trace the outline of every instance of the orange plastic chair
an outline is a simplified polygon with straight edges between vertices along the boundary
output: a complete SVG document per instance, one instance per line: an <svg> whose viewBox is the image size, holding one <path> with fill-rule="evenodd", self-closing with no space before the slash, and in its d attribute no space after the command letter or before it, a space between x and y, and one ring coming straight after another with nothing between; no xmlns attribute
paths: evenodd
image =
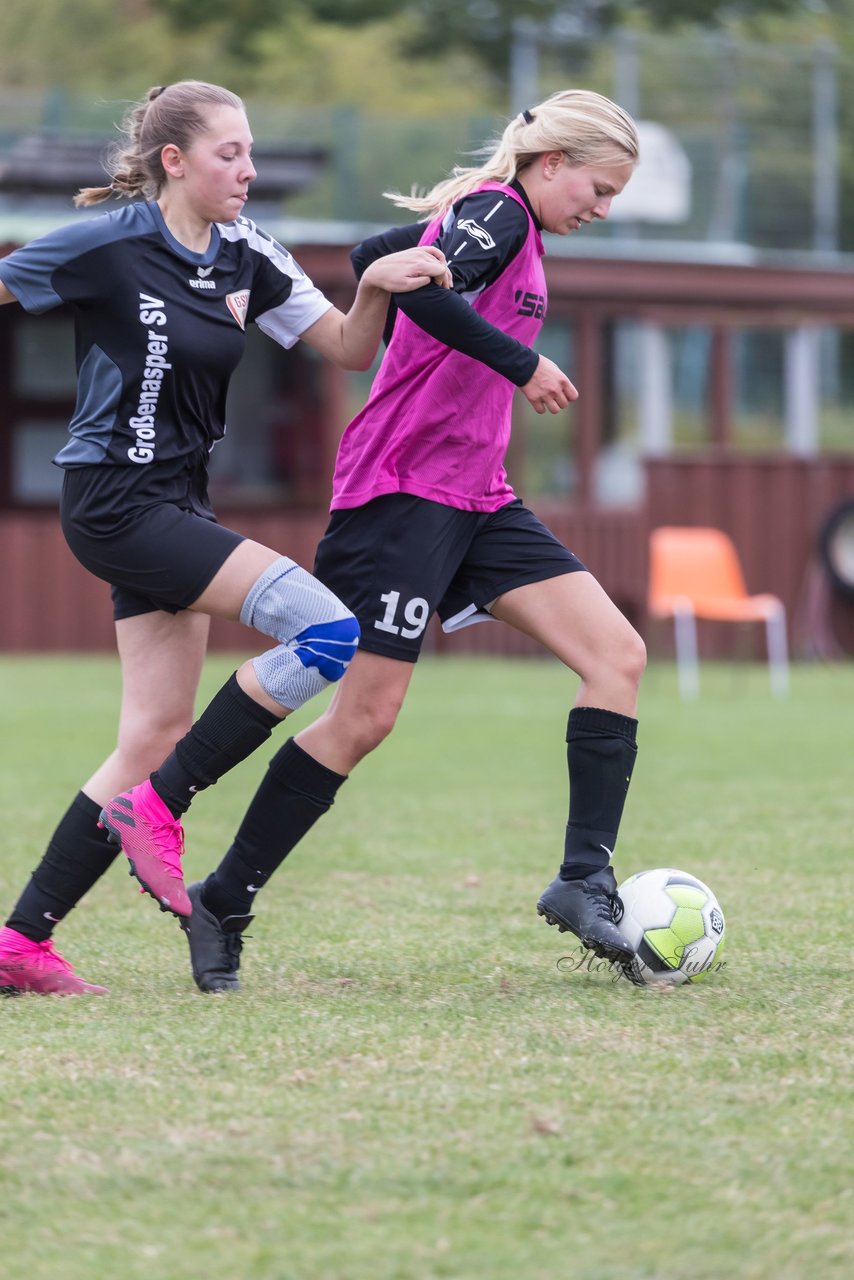
<svg viewBox="0 0 854 1280"><path fill-rule="evenodd" d="M696 697L699 692L699 673L696 618L738 623L765 622L772 693L783 697L788 691L788 659L785 608L778 596L768 594L748 595L737 550L729 536L717 528L664 526L653 530L650 536L650 569L648 607L651 618L674 619L677 664L680 692L683 697Z"/></svg>

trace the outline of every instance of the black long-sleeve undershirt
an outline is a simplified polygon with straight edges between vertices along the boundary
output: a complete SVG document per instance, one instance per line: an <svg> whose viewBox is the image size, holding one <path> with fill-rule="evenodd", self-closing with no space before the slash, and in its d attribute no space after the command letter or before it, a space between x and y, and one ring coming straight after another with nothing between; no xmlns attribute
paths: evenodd
<svg viewBox="0 0 854 1280"><path fill-rule="evenodd" d="M539 360L537 353L483 318L466 300L465 294L475 294L494 280L520 249L527 233L527 217L515 201L507 200L508 208L502 221L489 229L496 232L490 252L474 244L463 261L453 260L454 290L445 289L432 282L417 290L392 295L384 338L389 341L397 307L430 336L491 368L519 387L530 381ZM358 278L377 257L417 245L424 230L423 222L390 229L364 241L350 255ZM436 242L449 258L465 242L465 234L453 226ZM467 214L477 213L477 202L485 203L485 193L467 198L462 204ZM489 192L489 203L495 203L495 192Z"/></svg>

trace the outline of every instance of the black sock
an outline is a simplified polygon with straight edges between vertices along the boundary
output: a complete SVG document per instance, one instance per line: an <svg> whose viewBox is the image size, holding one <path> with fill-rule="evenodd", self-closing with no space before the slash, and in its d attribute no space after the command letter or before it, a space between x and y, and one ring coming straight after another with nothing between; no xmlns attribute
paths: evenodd
<svg viewBox="0 0 854 1280"><path fill-rule="evenodd" d="M570 784L569 820L566 831L564 859L559 872L563 879L581 879L608 866L615 846L626 796L637 752L636 736L637 720L611 711L586 707L576 707L570 712L567 728L567 756Z"/></svg>
<svg viewBox="0 0 854 1280"><path fill-rule="evenodd" d="M63 919L105 872L118 855L119 849L108 841L108 832L97 827L101 806L80 791L75 798L53 834L42 859L20 897L6 924L33 941L40 942L50 937L55 924Z"/></svg>
<svg viewBox="0 0 854 1280"><path fill-rule="evenodd" d="M280 722L280 718L258 703L242 690L233 673L173 751L151 776L151 785L176 818L186 812L195 793L209 786L251 754L270 737L272 731Z"/></svg>
<svg viewBox="0 0 854 1280"><path fill-rule="evenodd" d="M229 915L244 915L250 913L255 895L303 836L333 804L336 794L346 777L325 767L289 739L272 760L242 822L233 844L214 873L206 880L202 898L205 906L221 919Z"/></svg>

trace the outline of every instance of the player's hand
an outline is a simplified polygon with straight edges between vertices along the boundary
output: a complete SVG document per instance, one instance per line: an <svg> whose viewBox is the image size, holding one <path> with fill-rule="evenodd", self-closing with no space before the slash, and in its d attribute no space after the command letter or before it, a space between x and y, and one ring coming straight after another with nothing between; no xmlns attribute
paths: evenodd
<svg viewBox="0 0 854 1280"><path fill-rule="evenodd" d="M451 288L453 283L449 267L443 253L433 245L415 247L386 255L375 260L366 269L362 276L362 283L393 293L413 291L433 281L442 287Z"/></svg>
<svg viewBox="0 0 854 1280"><path fill-rule="evenodd" d="M538 414L550 413L555 414L578 398L578 391L558 366L552 361L541 355L532 378L519 389Z"/></svg>

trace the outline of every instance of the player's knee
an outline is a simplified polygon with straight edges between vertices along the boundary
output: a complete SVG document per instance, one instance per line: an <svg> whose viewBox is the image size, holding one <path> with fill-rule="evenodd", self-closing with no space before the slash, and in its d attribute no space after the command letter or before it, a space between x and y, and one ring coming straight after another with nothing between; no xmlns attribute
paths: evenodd
<svg viewBox="0 0 854 1280"><path fill-rule="evenodd" d="M373 684L363 685L355 669L353 676L349 677L340 696L331 701L321 717L326 738L335 742L345 757L351 760L348 770L378 747L391 733L396 723L403 700L403 695L398 696L394 689L383 685L379 696Z"/></svg>
<svg viewBox="0 0 854 1280"><path fill-rule="evenodd" d="M346 727L338 725L339 735L336 740L354 762L361 761L379 747L391 733L396 720L395 716L368 715L357 721L349 721Z"/></svg>
<svg viewBox="0 0 854 1280"><path fill-rule="evenodd" d="M311 624L298 634L292 642L294 653L305 668L315 668L323 679L331 683L338 681L344 674L356 651L359 642L360 628L355 616L349 613L344 617L336 618L331 621Z"/></svg>
<svg viewBox="0 0 854 1280"><path fill-rule="evenodd" d="M646 665L646 649L642 638L626 620L622 620L622 625L599 637L599 643L586 649L574 668L581 677L593 697L601 699L596 705L607 706L620 704L635 697Z"/></svg>
<svg viewBox="0 0 854 1280"><path fill-rule="evenodd" d="M638 686L646 666L646 647L642 638L632 625L625 619L621 617L619 627L603 638L592 657L593 666L599 668L601 676L609 673L610 678L616 677L627 686Z"/></svg>
<svg viewBox="0 0 854 1280"><path fill-rule="evenodd" d="M246 597L240 616L241 622L279 640L279 646L253 660L253 667L260 684L270 697L286 709L295 710L321 690L342 677L357 648L360 628L351 611L318 580L287 557L281 557L260 576Z"/></svg>
<svg viewBox="0 0 854 1280"><path fill-rule="evenodd" d="M359 626L354 616L347 611L346 616L326 622L310 624L289 641L253 659L253 668L260 685L273 700L287 710L295 710L324 689L341 678L355 653L359 637Z"/></svg>
<svg viewBox="0 0 854 1280"><path fill-rule="evenodd" d="M639 685L646 667L647 653L644 641L634 628L630 628L630 635L625 644L621 649L621 665L624 676L631 683Z"/></svg>
<svg viewBox="0 0 854 1280"><path fill-rule="evenodd" d="M352 630L356 620L344 604L316 578L287 557L280 557L261 574L247 595L240 613L241 622L285 644L299 644L304 635L310 643L312 633L318 632L317 643L324 643L323 628L331 628L328 639L329 643L334 643L334 623L343 622L342 634Z"/></svg>
<svg viewBox="0 0 854 1280"><path fill-rule="evenodd" d="M351 732L360 755L365 755L374 750L390 735L395 726L399 711L399 703L385 703L379 700L364 712L352 726Z"/></svg>

